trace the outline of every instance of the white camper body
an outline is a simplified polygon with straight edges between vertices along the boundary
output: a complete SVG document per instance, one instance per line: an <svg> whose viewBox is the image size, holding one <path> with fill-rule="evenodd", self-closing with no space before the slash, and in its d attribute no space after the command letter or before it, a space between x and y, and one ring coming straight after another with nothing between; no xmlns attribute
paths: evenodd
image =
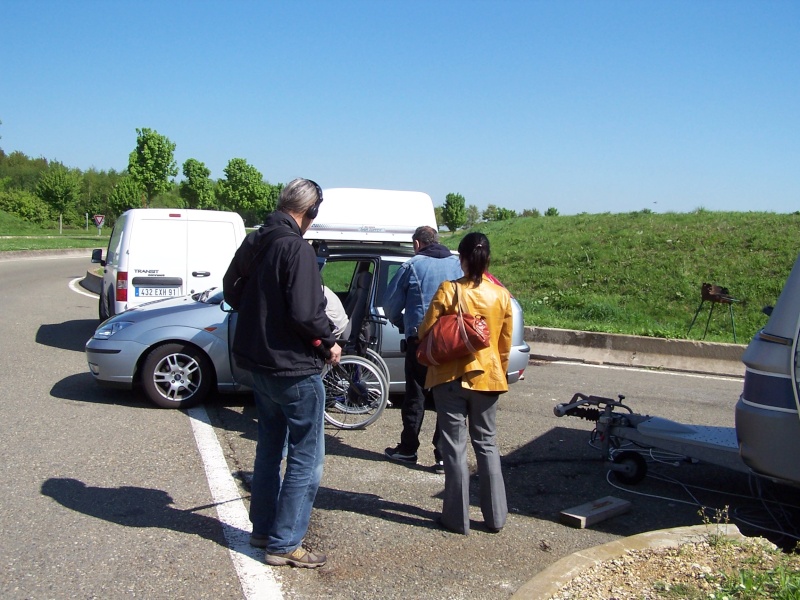
<svg viewBox="0 0 800 600"><path fill-rule="evenodd" d="M115 224L104 261L101 250L94 250L92 261L101 263L105 269L99 303L99 318L104 319L151 300L190 294L221 286L223 276L236 250L242 242L246 234L243 220L237 213L211 210L171 209L133 209L121 214Z"/></svg>
<svg viewBox="0 0 800 600"><path fill-rule="evenodd" d="M380 242L411 242L414 231L418 226L429 225L436 230L437 226L433 203L429 195L422 192L368 189L358 188L332 188L323 190L323 201L320 205L318 215L303 238L310 240Z"/></svg>

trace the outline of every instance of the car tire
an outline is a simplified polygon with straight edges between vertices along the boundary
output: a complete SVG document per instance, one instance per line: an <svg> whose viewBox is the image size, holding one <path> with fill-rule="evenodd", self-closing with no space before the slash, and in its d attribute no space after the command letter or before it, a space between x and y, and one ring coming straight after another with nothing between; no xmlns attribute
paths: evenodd
<svg viewBox="0 0 800 600"><path fill-rule="evenodd" d="M98 309L100 322L106 321L111 316L109 307L110 305L108 295L101 293L98 301L99 311Z"/></svg>
<svg viewBox="0 0 800 600"><path fill-rule="evenodd" d="M187 408L201 403L209 394L214 376L213 366L205 353L193 345L178 343L168 343L158 346L150 351L143 364L141 378L143 389L150 400L161 408Z"/></svg>

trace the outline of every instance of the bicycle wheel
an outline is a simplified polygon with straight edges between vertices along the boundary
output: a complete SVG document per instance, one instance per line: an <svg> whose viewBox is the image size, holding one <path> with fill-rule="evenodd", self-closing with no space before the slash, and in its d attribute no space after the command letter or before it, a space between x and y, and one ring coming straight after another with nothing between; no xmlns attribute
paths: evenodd
<svg viewBox="0 0 800 600"><path fill-rule="evenodd" d="M326 367L322 374L322 378L326 394L325 405L325 421L340 429L353 429L364 428L379 418L387 404L388 398L388 384L379 367L367 359L353 355L344 355L338 365Z"/></svg>
<svg viewBox="0 0 800 600"><path fill-rule="evenodd" d="M388 366L387 364L380 354L371 348L367 348L364 357L374 363L379 367L387 382L387 383L391 383L391 379Z"/></svg>

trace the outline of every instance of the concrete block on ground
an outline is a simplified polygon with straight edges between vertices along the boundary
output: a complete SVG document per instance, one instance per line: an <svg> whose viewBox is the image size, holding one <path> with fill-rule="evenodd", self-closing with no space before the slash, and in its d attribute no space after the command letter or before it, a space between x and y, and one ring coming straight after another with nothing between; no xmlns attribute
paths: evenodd
<svg viewBox="0 0 800 600"><path fill-rule="evenodd" d="M620 499L612 496L607 496L560 512L560 522L571 527L582 529L615 516L628 512L632 506L629 501Z"/></svg>

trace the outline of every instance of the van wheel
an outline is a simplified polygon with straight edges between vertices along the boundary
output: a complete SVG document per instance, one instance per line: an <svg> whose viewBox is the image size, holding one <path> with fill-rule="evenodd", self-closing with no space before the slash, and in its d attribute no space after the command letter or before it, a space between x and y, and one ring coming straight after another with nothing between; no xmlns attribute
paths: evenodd
<svg viewBox="0 0 800 600"><path fill-rule="evenodd" d="M157 347L150 352L144 362L142 372L142 385L149 399L162 408L187 408L202 402L207 396L211 387L213 375L213 366L204 353L192 345L177 343L168 343Z"/></svg>
<svg viewBox="0 0 800 600"><path fill-rule="evenodd" d="M101 293L98 301L99 311L99 318L101 322L107 320L112 315L110 315L108 299L107 295Z"/></svg>

